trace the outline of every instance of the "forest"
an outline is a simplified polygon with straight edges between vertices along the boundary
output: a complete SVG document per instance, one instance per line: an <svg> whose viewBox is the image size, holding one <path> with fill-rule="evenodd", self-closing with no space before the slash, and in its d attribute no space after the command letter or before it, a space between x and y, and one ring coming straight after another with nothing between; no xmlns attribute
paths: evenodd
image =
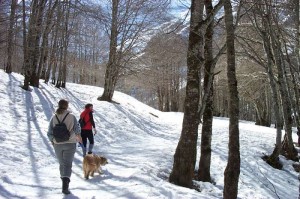
<svg viewBox="0 0 300 199"><path fill-rule="evenodd" d="M240 163L239 150L239 120L255 121L257 125L269 127L273 125L277 133L273 153L262 157L266 162L277 169L282 169L278 156L283 155L288 159L297 162L299 158L292 137L292 130L294 126L300 134L300 17L300 0L199 0L104 0L98 1L84 0L2 0L0 3L0 66L7 73L19 73L24 76L23 89L29 91L34 87L38 88L41 79L46 83L54 85L58 88L68 88L68 82L104 87L104 92L99 94L98 100L112 102L115 89L134 97L144 103L165 112L184 112L181 135L174 157L173 169L169 178L170 182L185 187L192 187L192 179L210 182L210 163L213 116L228 117L230 121L229 126L228 163L225 171L224 198L236 198ZM197 136L201 137L201 156L198 170L195 174ZM200 123L203 128L198 132Z"/></svg>

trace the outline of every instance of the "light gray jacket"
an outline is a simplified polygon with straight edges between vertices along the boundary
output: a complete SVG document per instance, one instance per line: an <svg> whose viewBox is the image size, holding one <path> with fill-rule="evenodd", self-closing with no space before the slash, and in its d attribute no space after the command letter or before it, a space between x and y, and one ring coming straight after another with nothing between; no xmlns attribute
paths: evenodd
<svg viewBox="0 0 300 199"><path fill-rule="evenodd" d="M56 114L61 123L63 119L67 113L69 113L67 117L65 118L64 122L66 125L70 133L70 137L68 141L58 143L53 136L53 127L57 124L59 123L56 118L55 113L52 117L49 123L47 135L50 141L54 143L55 144L75 143L77 142L76 137L76 135L80 135L81 131L80 125L79 124L75 116L67 110L66 110L61 114Z"/></svg>

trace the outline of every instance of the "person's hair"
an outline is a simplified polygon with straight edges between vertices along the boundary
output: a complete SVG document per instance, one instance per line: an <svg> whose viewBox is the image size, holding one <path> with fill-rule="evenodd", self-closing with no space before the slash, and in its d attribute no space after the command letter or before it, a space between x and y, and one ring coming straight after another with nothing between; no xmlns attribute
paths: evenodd
<svg viewBox="0 0 300 199"><path fill-rule="evenodd" d="M94 105L89 103L85 105L85 109L87 109L93 106Z"/></svg>
<svg viewBox="0 0 300 199"><path fill-rule="evenodd" d="M61 114L66 110L68 109L68 104L70 103L66 100L62 99L58 102L58 109L56 111L57 114Z"/></svg>

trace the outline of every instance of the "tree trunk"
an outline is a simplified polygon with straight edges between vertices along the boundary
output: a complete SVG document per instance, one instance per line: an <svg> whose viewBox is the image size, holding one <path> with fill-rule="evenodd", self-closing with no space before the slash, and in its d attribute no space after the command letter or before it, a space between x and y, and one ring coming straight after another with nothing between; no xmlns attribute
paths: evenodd
<svg viewBox="0 0 300 199"><path fill-rule="evenodd" d="M66 14L64 24L64 26L63 31L64 29L63 36L63 53L62 68L63 66L62 73L62 88L66 88L67 74L67 57L68 53L69 39L69 34L70 36L69 29L69 21L71 5L70 6L71 2L70 0L65 2L65 10Z"/></svg>
<svg viewBox="0 0 300 199"><path fill-rule="evenodd" d="M28 51L31 53L33 53L32 58L32 72L30 80L30 84L35 87L39 87L39 79L40 77L38 73L39 69L39 60L41 48L40 47L40 38L42 37L43 19L43 15L47 1L48 0L43 1L40 1L38 4L36 12L35 21L35 27L36 25L33 35L34 33L34 39L33 37L34 43L34 49Z"/></svg>
<svg viewBox="0 0 300 199"><path fill-rule="evenodd" d="M201 137L201 151L199 165L198 176L198 180L206 182L211 182L210 170L211 162L211 147L212 133L213 111L213 71L215 65L213 63L213 51L212 47L213 35L213 23L211 22L208 26L205 33L205 40L204 53L205 57L204 68L204 83L203 87L205 94L209 97L203 98L206 100L202 103L206 105L205 106L203 114L203 121ZM205 1L206 14L209 15L213 10L212 1Z"/></svg>
<svg viewBox="0 0 300 199"><path fill-rule="evenodd" d="M38 82L39 78L37 75L37 69L38 59L40 51L40 47L39 45L40 41L42 24L43 14L44 9L47 2L47 0L43 1L38 0L34 0L32 3L32 11L30 17L28 29L27 46L27 51L25 55L25 66L24 64L25 73L24 84L23 89L28 90L29 88L29 84L33 86L38 87Z"/></svg>
<svg viewBox="0 0 300 199"><path fill-rule="evenodd" d="M178 63L174 64L172 64L172 68L171 87L170 89L171 97L170 111L175 112L179 111L179 86L179 72Z"/></svg>
<svg viewBox="0 0 300 199"><path fill-rule="evenodd" d="M272 29L272 23L268 21L268 26L271 38L271 43L274 54L274 58L275 64L277 68L278 74L278 80L277 80L282 101L283 115L287 141L286 139L285 145L281 145L286 153L286 157L289 159L294 160L298 160L297 156L297 152L294 147L292 137L292 122L293 124L292 115L292 109L291 104L289 98L290 97L288 92L286 79L284 77L285 69L283 66L281 54L281 47L280 42L278 38L281 38L277 35L274 35L276 31L276 30Z"/></svg>
<svg viewBox="0 0 300 199"><path fill-rule="evenodd" d="M58 71L57 80L55 85L58 89L59 88L62 86L63 78L63 51L64 53L63 48L59 48L59 52L57 64L58 64ZM63 38L60 38L59 45L60 46L64 45L63 44Z"/></svg>
<svg viewBox="0 0 300 199"><path fill-rule="evenodd" d="M49 47L48 40L49 34L53 25L53 14L58 4L58 0L55 0L54 4L52 6L52 0L50 0L49 3L49 7L46 20L45 27L42 38L41 53L39 63L38 77L39 76L44 79L46 79L46 66L48 57Z"/></svg>
<svg viewBox="0 0 300 199"><path fill-rule="evenodd" d="M191 14L190 31L188 49L187 65L188 67L187 81L186 92L186 96L184 104L184 115L181 136L175 153L174 158L173 168L169 178L170 182L178 185L191 188L193 185L192 180L194 175L194 171L196 159L196 148L198 135L199 117L198 111L199 99L199 85L200 83L198 74L203 61L203 54L202 50L203 44L203 38L200 27L200 24L202 20L203 10L204 4L197 0L192 0L191 7Z"/></svg>
<svg viewBox="0 0 300 199"><path fill-rule="evenodd" d="M261 95L254 103L254 107L256 111L256 121L255 125L266 126L266 127L270 127L271 123L270 119L269 121L270 116L269 115L269 110L268 101L267 95Z"/></svg>
<svg viewBox="0 0 300 199"><path fill-rule="evenodd" d="M164 86L166 93L166 94L164 109L165 112L169 112L170 110L170 89L168 85L170 85L168 83L164 85Z"/></svg>
<svg viewBox="0 0 300 199"><path fill-rule="evenodd" d="M270 85L272 93L273 99L273 106L276 123L276 144L272 154L268 157L267 162L273 167L281 169L283 167L282 166L278 159L282 149L281 139L282 135L282 129L283 123L280 111L279 97L277 93L277 86L274 75L272 67L272 62L273 58L271 48L270 40L268 40L268 38L264 33L264 46L268 61L267 73L270 81Z"/></svg>
<svg viewBox="0 0 300 199"><path fill-rule="evenodd" d="M101 97L98 98L98 100L106 101L111 102L112 100L113 95L118 76L119 71L118 67L119 67L117 59L117 51L118 31L118 14L119 0L112 0L112 23L111 27L110 44L109 60L107 66L106 70L105 77L104 91Z"/></svg>
<svg viewBox="0 0 300 199"><path fill-rule="evenodd" d="M22 73L25 74L25 61L27 54L27 42L26 25L26 7L25 0L22 0L22 18L23 34L23 57L24 61L23 59L22 69ZM24 83L24 86L25 88L29 86L27 86L26 87Z"/></svg>
<svg viewBox="0 0 300 199"><path fill-rule="evenodd" d="M17 0L12 0L11 7L10 19L10 23L8 32L7 45L7 64L5 70L8 74L12 73L12 65L11 60L12 62L13 46L13 34L14 27L15 13L17 4Z"/></svg>
<svg viewBox="0 0 300 199"><path fill-rule="evenodd" d="M212 148L211 150L212 132L213 112L213 85L211 85L210 88L210 94L208 98L207 99L206 104L203 115L202 133L201 136L201 152L199 164L198 176L198 180L206 182L211 182L210 170L211 162L211 154Z"/></svg>
<svg viewBox="0 0 300 199"><path fill-rule="evenodd" d="M227 57L227 72L229 95L229 142L228 146L229 148L228 159L228 163L225 170L224 175L224 188L223 195L224 199L236 199L238 192L238 185L240 170L240 155L239 132L239 100L238 95L236 75L235 68L235 53L234 36L233 16L231 2L230 0L224 0L225 19L226 31Z"/></svg>
<svg viewBox="0 0 300 199"><path fill-rule="evenodd" d="M297 65L292 63L290 56L288 52L289 50L287 44L284 44L285 48L285 50L286 60L289 66L291 81L292 85L291 87L293 88L288 87L289 94L291 97L291 102L293 113L293 118L296 124L297 130L299 134L300 132L300 116L299 118L300 110L300 100L299 102L300 96L297 81L298 80L296 80L299 73ZM288 77L286 73L285 74L285 78L288 79ZM299 8L299 5L298 6Z"/></svg>
<svg viewBox="0 0 300 199"><path fill-rule="evenodd" d="M297 60L297 65L298 67L296 68L299 73L300 71L300 2L299 0L295 0L295 5L296 11L295 16L296 20L295 18L296 23L295 24L296 28L295 26L296 32L296 49L295 49ZM300 78L299 75L299 74L298 72L297 78L298 82Z"/></svg>
<svg viewBox="0 0 300 199"><path fill-rule="evenodd" d="M297 72L295 71L294 71L293 67L290 67L290 68L292 72L292 75L291 73L293 88L295 101L293 101L294 117L295 120L298 133L300 133L300 116L299 118L300 112L300 100L299 102L300 96L297 82L296 81L296 76Z"/></svg>
<svg viewBox="0 0 300 199"><path fill-rule="evenodd" d="M271 155L263 157L266 161L269 164L275 168L279 168L279 170L282 166L278 158L281 152L282 146L281 142L282 138L282 130L283 124L282 115L280 109L281 108L280 103L280 96L278 96L278 85L277 85L273 67L274 67L274 61L273 63L274 58L273 51L271 45L270 34L268 30L267 25L265 10L265 9L260 7L262 6L258 4L254 12L259 13L261 19L263 19L264 20L256 20L255 27L256 25L257 31L258 29L262 40L264 49L266 55L267 63L266 61L266 66L262 65L265 69L269 79L271 91L272 99L272 104L275 118L276 134L276 142L275 147ZM258 21L259 21L263 24L257 24ZM259 27L263 27L262 29Z"/></svg>
<svg viewBox="0 0 300 199"><path fill-rule="evenodd" d="M58 51L58 44L57 46L58 40L58 32L59 26L57 25L56 24L54 34L52 38L50 54L50 60L48 62L48 66L46 70L45 83L48 83L50 79L50 74L52 70L52 79L51 83L54 84L55 84L56 79L55 78L55 73L56 69L57 57L56 55ZM52 68L52 66L55 66L55 67Z"/></svg>

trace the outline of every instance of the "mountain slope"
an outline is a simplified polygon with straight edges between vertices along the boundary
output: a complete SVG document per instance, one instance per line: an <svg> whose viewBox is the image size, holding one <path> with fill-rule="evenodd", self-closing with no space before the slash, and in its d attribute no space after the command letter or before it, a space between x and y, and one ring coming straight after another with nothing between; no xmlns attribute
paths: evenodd
<svg viewBox="0 0 300 199"><path fill-rule="evenodd" d="M0 198L61 198L61 182L59 178L58 164L54 154L53 148L49 142L46 134L49 120L57 107L57 102L62 98L69 100L71 111L78 116L86 103L94 103L96 128L98 132L95 138L94 152L108 158L109 164L103 167L104 174L95 176L89 180L84 180L82 172L82 154L80 146L76 151L70 186L71 194L65 198L125 198L129 199L138 198L172 198L176 199L197 198L222 198L222 192L224 182L223 173L227 163L228 127L228 118L214 118L212 148L212 164L211 173L215 184L195 182L202 192L173 185L168 182L167 178L172 168L174 152L180 137L183 113L164 113L147 106L131 97L116 91L113 100L121 104L108 103L96 100L102 94L103 88L67 83L67 89L57 89L52 84L47 85L42 82L39 89L33 88L31 92L22 90L20 86L23 82L23 77L18 74L7 75L0 69L0 95L2 118L0 122L0 158ZM239 198L296 198L298 194L298 185L297 174L291 166L292 162L281 157L284 167L283 171L276 170L268 166L260 158L263 153L269 154L273 151L276 129L256 126L251 122L240 121L241 157L241 172L239 184ZM297 134L293 134L295 141Z"/></svg>

